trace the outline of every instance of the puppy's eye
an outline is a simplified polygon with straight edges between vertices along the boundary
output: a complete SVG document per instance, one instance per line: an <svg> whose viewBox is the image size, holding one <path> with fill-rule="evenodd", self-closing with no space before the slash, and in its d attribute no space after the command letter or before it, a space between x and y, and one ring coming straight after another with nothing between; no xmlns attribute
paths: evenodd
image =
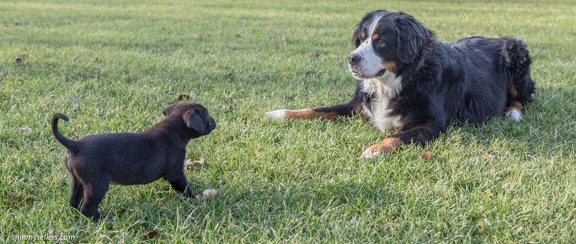
<svg viewBox="0 0 576 244"><path fill-rule="evenodd" d="M376 46L380 48L384 48L386 45L387 44L383 41L378 39L379 40L376 40L374 41Z"/></svg>

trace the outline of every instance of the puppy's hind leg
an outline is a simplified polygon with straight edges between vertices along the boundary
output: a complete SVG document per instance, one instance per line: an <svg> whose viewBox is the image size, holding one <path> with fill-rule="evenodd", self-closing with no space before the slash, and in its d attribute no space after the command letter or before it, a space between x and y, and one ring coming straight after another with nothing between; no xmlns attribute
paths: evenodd
<svg viewBox="0 0 576 244"><path fill-rule="evenodd" d="M73 208L77 209L80 207L80 203L83 197L84 189L83 185L80 183L79 179L74 176L72 176L71 193L70 200L70 204Z"/></svg>
<svg viewBox="0 0 576 244"><path fill-rule="evenodd" d="M84 192L84 200L80 209L80 212L86 216L93 219L95 221L101 220L101 216L98 211L98 207L104 198L105 194L109 187L110 180L102 179L101 181L97 182L90 183L85 185Z"/></svg>

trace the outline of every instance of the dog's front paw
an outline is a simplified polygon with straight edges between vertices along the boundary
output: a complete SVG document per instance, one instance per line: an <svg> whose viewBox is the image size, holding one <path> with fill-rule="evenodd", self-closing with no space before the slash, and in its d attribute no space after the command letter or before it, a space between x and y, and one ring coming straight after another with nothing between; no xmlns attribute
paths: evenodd
<svg viewBox="0 0 576 244"><path fill-rule="evenodd" d="M386 138L380 142L369 147L362 153L362 158L367 159L375 158L376 157L382 154L387 154L392 152L392 151L400 149L402 143L400 139L392 137L387 137L389 138Z"/></svg>
<svg viewBox="0 0 576 244"><path fill-rule="evenodd" d="M284 109L280 109L282 110L276 110L268 112L265 113L265 116L272 118L278 118L276 119L285 118L286 116L286 110Z"/></svg>
<svg viewBox="0 0 576 244"><path fill-rule="evenodd" d="M371 149L366 149L362 154L362 158L367 159L369 159L377 157L380 153L379 151L374 151Z"/></svg>

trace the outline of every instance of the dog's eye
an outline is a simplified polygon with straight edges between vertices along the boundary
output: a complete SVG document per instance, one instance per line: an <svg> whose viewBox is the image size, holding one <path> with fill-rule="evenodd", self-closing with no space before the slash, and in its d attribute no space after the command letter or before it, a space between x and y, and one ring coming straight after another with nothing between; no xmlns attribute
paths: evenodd
<svg viewBox="0 0 576 244"><path fill-rule="evenodd" d="M374 41L376 46L380 48L384 48L386 45L387 44L383 41L379 39Z"/></svg>

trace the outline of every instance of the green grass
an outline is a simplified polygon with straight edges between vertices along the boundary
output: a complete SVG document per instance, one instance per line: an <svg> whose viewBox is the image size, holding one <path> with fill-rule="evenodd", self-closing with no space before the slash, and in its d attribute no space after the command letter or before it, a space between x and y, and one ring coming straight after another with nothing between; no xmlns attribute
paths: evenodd
<svg viewBox="0 0 576 244"><path fill-rule="evenodd" d="M0 241L13 241L16 236L74 236L76 242L135 242L151 230L161 231L152 240L169 243L210 242L486 242L504 243L545 242L571 243L576 237L576 63L573 50L576 18L574 1L273 1L244 1L224 0L202 1L112 1L30 0L24 1L0 1ZM436 32L439 40L454 41L467 35L500 36L523 36L533 56L532 76L537 83L536 103L528 107L521 123L513 123L500 116L481 126L451 126L439 140L425 147L409 146L400 152L370 160L359 159L363 150L392 132L383 132L357 117L334 121L285 121L263 118L264 113L273 109L315 107L348 101L356 84L346 67L353 27L367 11L378 9L409 12ZM219 124L214 133L189 143L188 159L206 158L205 164L186 173L197 191L209 188L219 189L219 196L207 201L190 200L176 194L165 181L139 186L112 186L99 211L117 220L92 223L68 206L70 178L63 162L64 149L48 131L51 115L60 111L72 117L72 122L59 124L62 132L69 137L111 132L143 131L162 118L161 110L176 101L181 93L206 106ZM433 152L430 161L421 159L422 151ZM21 56L26 66L17 65L16 58ZM309 53L319 53L317 58L309 57Z"/></svg>

